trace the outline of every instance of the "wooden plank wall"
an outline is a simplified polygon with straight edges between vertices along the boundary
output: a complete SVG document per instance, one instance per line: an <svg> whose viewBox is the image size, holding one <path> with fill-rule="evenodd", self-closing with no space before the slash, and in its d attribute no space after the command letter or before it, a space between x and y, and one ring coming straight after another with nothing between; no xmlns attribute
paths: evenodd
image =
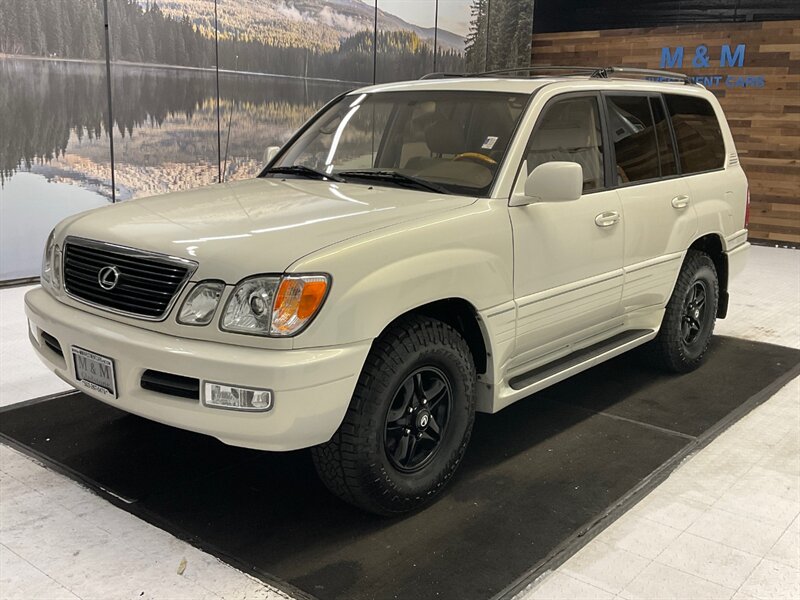
<svg viewBox="0 0 800 600"><path fill-rule="evenodd" d="M650 28L533 34L532 65L615 65L660 68L662 47L684 46L683 67L674 69L693 75L764 76L764 88L710 87L720 100L734 136L742 165L750 181L751 193L750 238L772 243L800 244L800 21L684 25ZM721 46L729 44L733 51L738 44L746 44L744 67L720 67ZM708 46L709 68L692 68L695 48L702 44Z"/></svg>

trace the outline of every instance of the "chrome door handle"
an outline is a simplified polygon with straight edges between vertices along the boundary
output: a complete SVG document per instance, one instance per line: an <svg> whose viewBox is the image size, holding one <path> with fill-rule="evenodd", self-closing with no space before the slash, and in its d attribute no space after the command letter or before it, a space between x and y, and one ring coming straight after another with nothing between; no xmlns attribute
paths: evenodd
<svg viewBox="0 0 800 600"><path fill-rule="evenodd" d="M680 209L685 208L689 205L690 200L689 196L684 195L680 195L675 197L671 200L671 204L673 208Z"/></svg>
<svg viewBox="0 0 800 600"><path fill-rule="evenodd" d="M603 228L610 227L618 223L621 219L620 214L616 211L607 211L597 215L595 219L595 224L599 227Z"/></svg>

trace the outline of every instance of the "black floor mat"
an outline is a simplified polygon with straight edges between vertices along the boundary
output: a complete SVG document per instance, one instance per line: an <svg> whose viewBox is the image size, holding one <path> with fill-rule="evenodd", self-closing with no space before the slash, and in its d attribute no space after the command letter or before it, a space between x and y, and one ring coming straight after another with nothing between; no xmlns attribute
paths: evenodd
<svg viewBox="0 0 800 600"><path fill-rule="evenodd" d="M706 365L685 377L661 375L640 365L635 356L622 356L512 406L496 415L479 415L465 462L439 502L417 514L391 520L366 515L330 496L317 479L307 452L272 454L227 447L214 439L163 426L116 410L79 393L5 409L0 420L0 435L9 443L39 457L90 486L116 504L278 586L320 598L483 599L512 589L536 572L530 566L551 566L580 544L578 536L589 538L613 506L632 502L634 490L656 484L688 452L706 442L799 371L800 351L728 338L715 338Z"/></svg>

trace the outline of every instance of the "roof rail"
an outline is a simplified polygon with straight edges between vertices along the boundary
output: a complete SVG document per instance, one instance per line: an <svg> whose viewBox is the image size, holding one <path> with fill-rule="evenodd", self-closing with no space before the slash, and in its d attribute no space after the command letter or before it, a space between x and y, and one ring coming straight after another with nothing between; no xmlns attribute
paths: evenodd
<svg viewBox="0 0 800 600"><path fill-rule="evenodd" d="M538 74L532 75L530 73L540 71L551 71L566 72L566 74L583 75L590 75L602 69L602 67L545 65L526 66L506 68L479 72L463 73L439 72L435 72L424 75L419 79L455 78L482 77L498 75L511 75L517 73L529 73L526 77L541 77L545 75Z"/></svg>
<svg viewBox="0 0 800 600"><path fill-rule="evenodd" d="M467 75L462 73L440 72L432 72L424 75L419 78L419 80L439 79L446 78L451 78L466 77Z"/></svg>
<svg viewBox="0 0 800 600"><path fill-rule="evenodd" d="M686 74L660 70L641 68L629 67L609 66L604 68L598 69L589 77L594 78L599 78L603 79L610 78L617 74L625 76L629 75L647 77L658 77L658 78L681 82L687 85L695 85L694 80Z"/></svg>
<svg viewBox="0 0 800 600"><path fill-rule="evenodd" d="M591 78L604 79L609 79L618 75L625 77L635 76L648 77L681 82L687 85L696 85L692 78L686 74L660 70L630 67L611 66L605 67L577 66L545 65L536 65L524 67L516 67L469 73L435 72L424 75L419 79L482 77L500 75L511 75L519 73L529 73L522 76L528 78L545 77L547 72L560 72L566 75L587 75Z"/></svg>

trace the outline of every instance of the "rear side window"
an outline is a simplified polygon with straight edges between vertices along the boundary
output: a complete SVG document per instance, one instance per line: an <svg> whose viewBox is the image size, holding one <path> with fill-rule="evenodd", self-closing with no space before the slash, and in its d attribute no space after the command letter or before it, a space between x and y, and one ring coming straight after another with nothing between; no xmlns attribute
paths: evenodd
<svg viewBox="0 0 800 600"><path fill-rule="evenodd" d="M607 96L610 137L614 145L616 160L616 169L617 185L660 178L661 174L657 133L654 124L649 98L645 96L624 95L626 96Z"/></svg>
<svg viewBox="0 0 800 600"><path fill-rule="evenodd" d="M666 94L665 99L675 132L682 173L689 174L718 169L724 167L725 151L722 133L715 113L709 102L702 98L672 94Z"/></svg>

